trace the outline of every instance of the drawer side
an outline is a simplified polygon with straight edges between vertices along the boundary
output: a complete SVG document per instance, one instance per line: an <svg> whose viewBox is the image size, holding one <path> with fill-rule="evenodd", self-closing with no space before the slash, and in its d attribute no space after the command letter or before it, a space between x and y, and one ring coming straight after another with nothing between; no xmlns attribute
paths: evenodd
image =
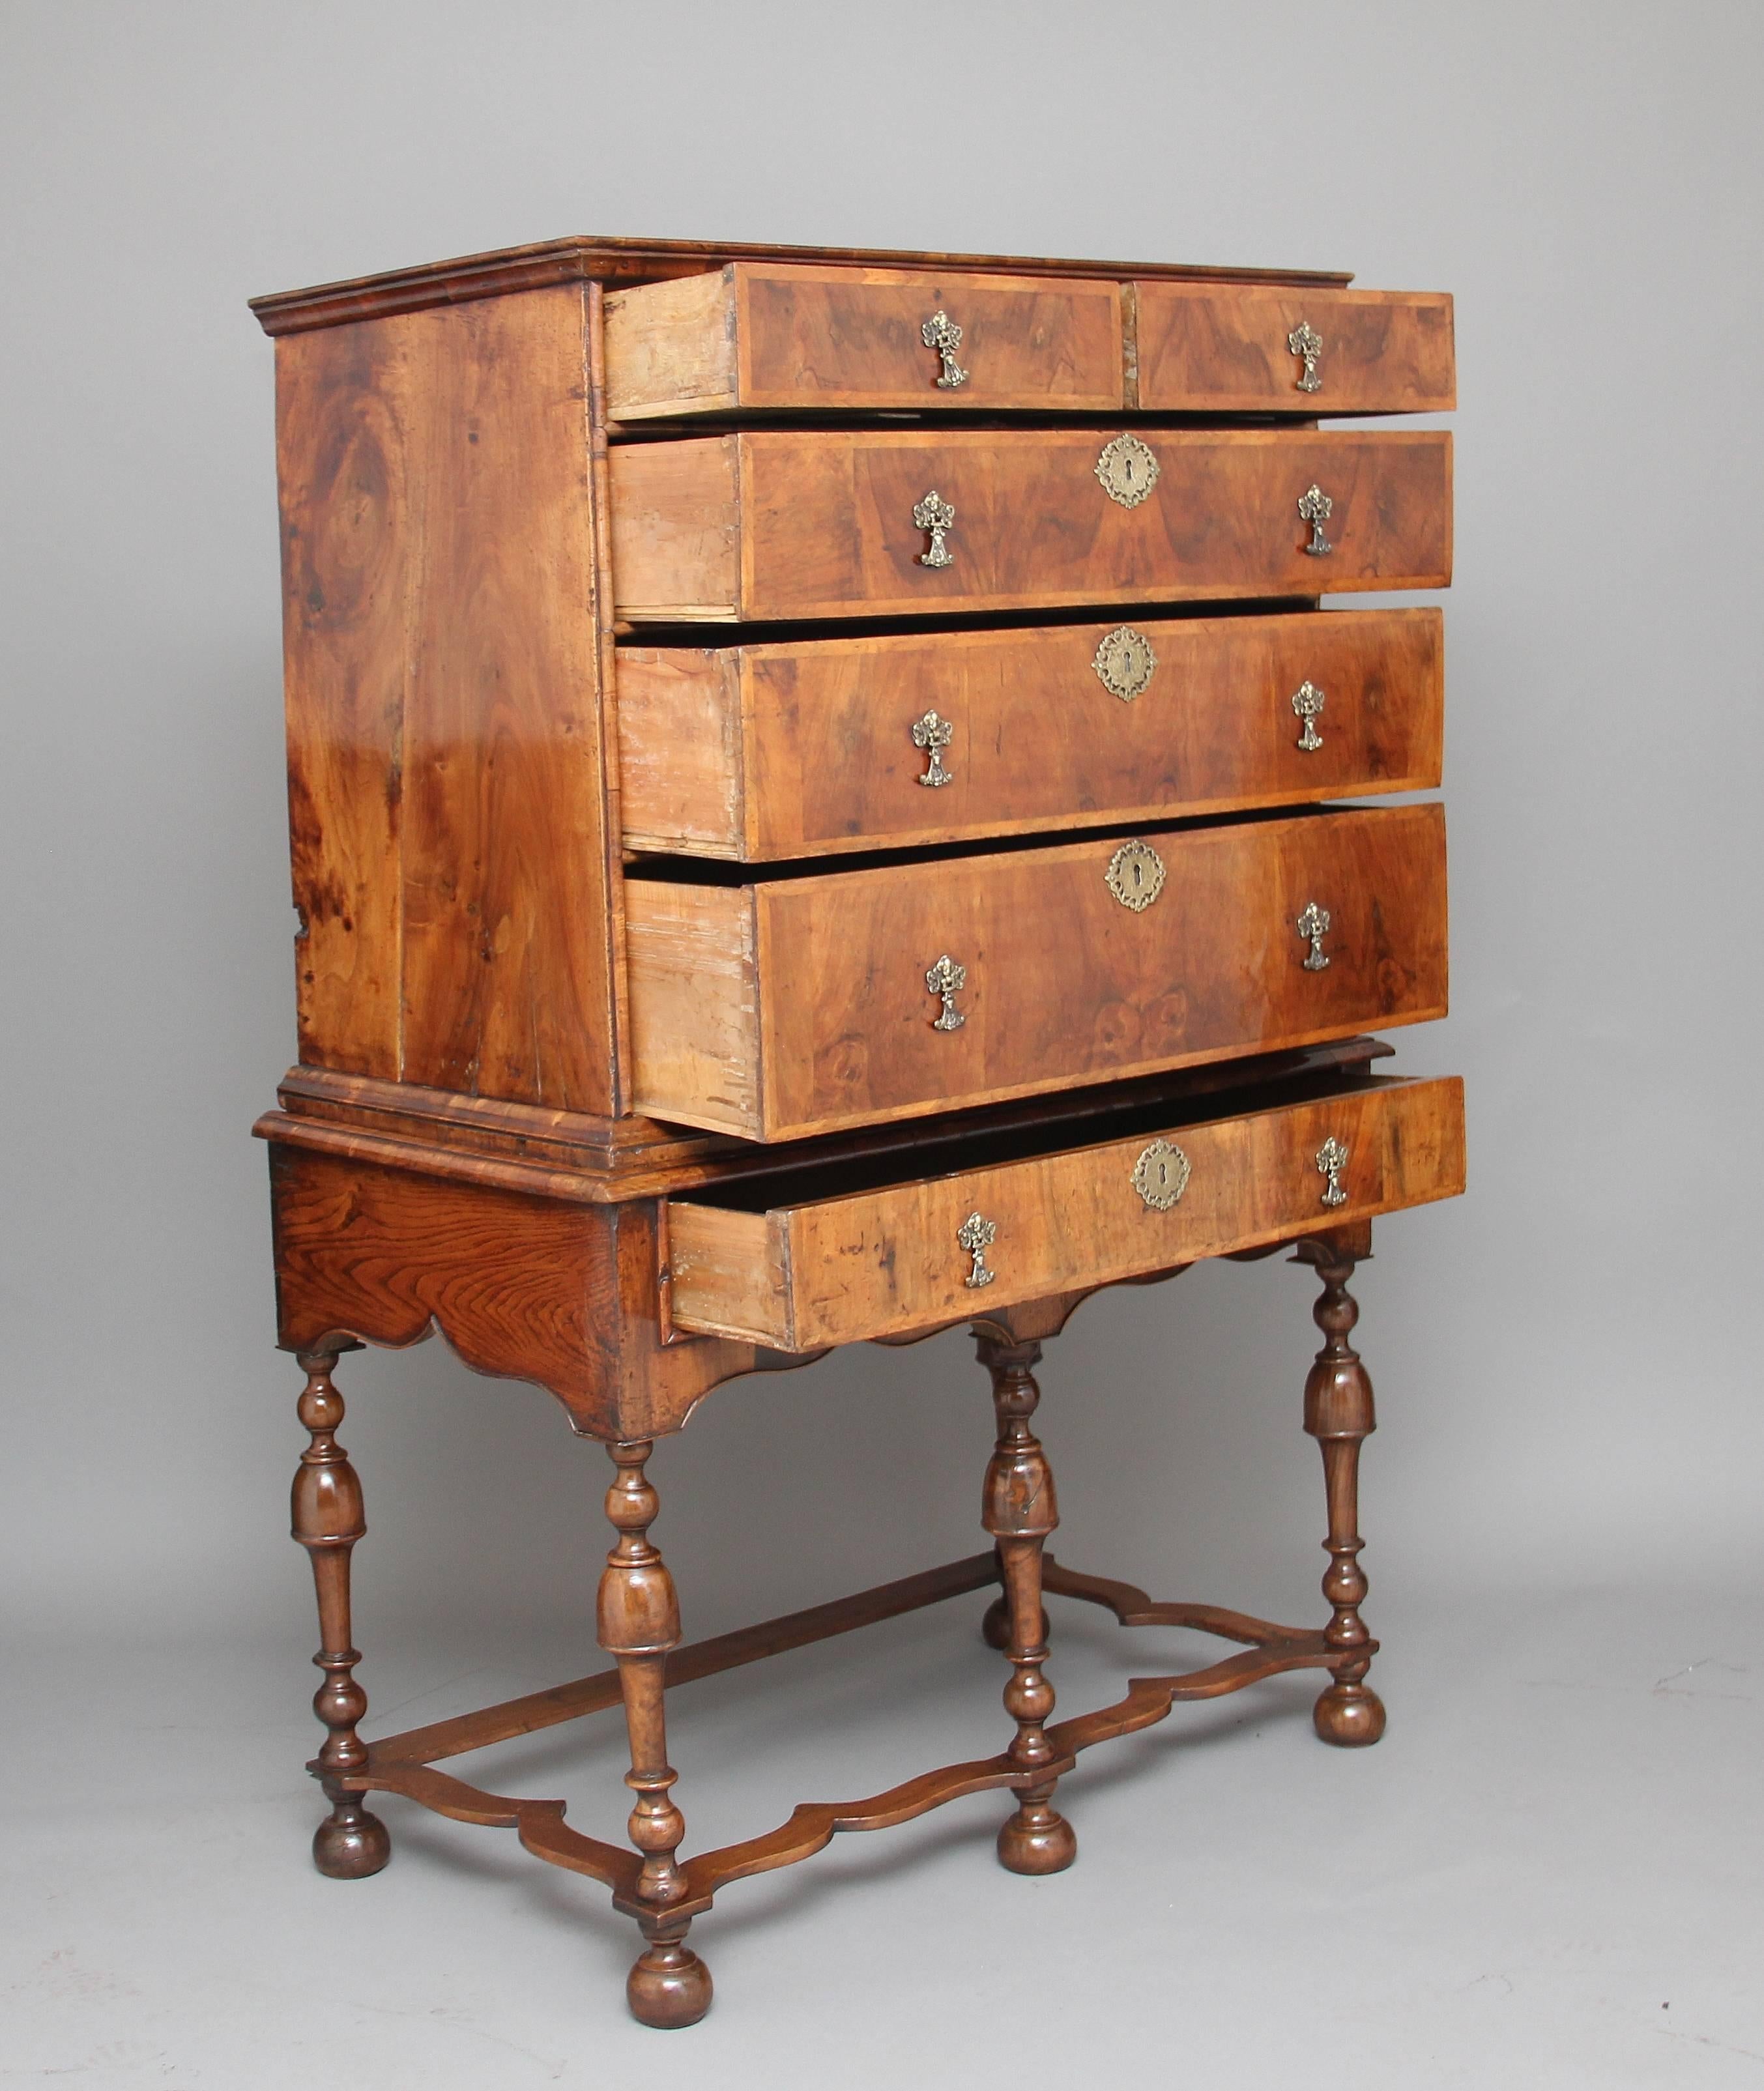
<svg viewBox="0 0 1764 2091"><path fill-rule="evenodd" d="M619 614L652 621L730 621L740 614L742 551L738 438L727 438L636 443L613 448L609 458L611 506L610 528L614 593Z"/></svg>
<svg viewBox="0 0 1764 2091"><path fill-rule="evenodd" d="M797 1347L792 1324L787 1228L780 1216L677 1202L668 1207L669 1265L677 1321L680 1301L687 1301L693 1328L740 1329L743 1339L789 1352Z"/></svg>
<svg viewBox="0 0 1764 2091"><path fill-rule="evenodd" d="M617 714L624 844L628 848L731 859L743 856L744 793L742 671L738 649L621 649L617 664Z"/></svg>
<svg viewBox="0 0 1764 2091"><path fill-rule="evenodd" d="M759 998L754 912L748 890L631 880L625 886L627 946L636 1110L657 1117L749 1137L758 1137L761 1125Z"/></svg>
<svg viewBox="0 0 1764 2091"><path fill-rule="evenodd" d="M606 295L604 304L607 412L615 420L633 420L674 413L714 412L736 404L735 272L732 266L710 274L679 278Z"/></svg>

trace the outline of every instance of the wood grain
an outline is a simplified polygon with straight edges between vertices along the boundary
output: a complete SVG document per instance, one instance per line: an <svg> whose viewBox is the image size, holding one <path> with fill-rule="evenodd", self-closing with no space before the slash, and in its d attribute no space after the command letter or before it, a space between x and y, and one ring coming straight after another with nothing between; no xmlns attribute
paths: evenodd
<svg viewBox="0 0 1764 2091"><path fill-rule="evenodd" d="M1451 411L1456 405L1452 300L1444 295L1146 282L1136 286L1139 403L1145 410L1214 412L1282 412L1312 416L1352 413ZM1323 344L1315 367L1320 389L1306 393L1298 385L1305 365L1288 348L1289 335L1303 323L1309 326Z"/></svg>
<svg viewBox="0 0 1764 2091"><path fill-rule="evenodd" d="M1128 702L1109 692L1092 665L1110 623L803 640L716 649L621 647L618 663L619 740L626 847L750 861L1218 813L1365 794L1434 788L1440 782L1443 630L1438 610L1411 610L1132 620L1158 657L1149 687ZM912 727L929 710L949 724L954 737L941 760L951 781L931 789ZM1314 749L1304 750L1291 699L1307 680L1326 693Z"/></svg>
<svg viewBox="0 0 1764 2091"><path fill-rule="evenodd" d="M406 322L433 332L419 446L424 584L410 634L412 672L405 736L403 1073L414 1081L477 1093L601 1110L615 1106L609 1050L613 1029L603 762L596 636L588 610L594 592L584 315L580 294L564 290Z"/></svg>
<svg viewBox="0 0 1764 2091"><path fill-rule="evenodd" d="M1170 1130L1193 1171L1181 1199L1167 1212L1151 1209L1132 1187L1133 1170L1151 1135L841 1196L834 1181L823 1198L766 1210L721 1209L688 1198L669 1205L675 1318L679 1326L794 1349L873 1338L1084 1285L1115 1282L1205 1257L1458 1194L1464 1183L1461 1082L1374 1080L1333 1097ZM978 1210L998 1229L986 1258L996 1276L981 1291L968 1287L972 1259L956 1239L964 1219ZM1331 1136L1348 1147L1342 1205L1326 1209L1316 1151ZM703 1214L716 1213L705 1235L722 1244L713 1261L698 1262ZM744 1224L748 1248L744 1263L728 1254L731 1220Z"/></svg>
<svg viewBox="0 0 1764 2091"><path fill-rule="evenodd" d="M810 266L741 262L713 276L618 291L608 296L609 411L622 420L741 409L829 408L1118 412L1124 404L1121 295L1114 283L828 265ZM943 386L941 357L922 340L921 326L940 310L962 330L956 355L963 382Z"/></svg>
<svg viewBox="0 0 1764 2091"><path fill-rule="evenodd" d="M629 291L608 292L606 298L606 407L610 417L632 420L659 412L681 414L731 409L738 403L734 266L709 274L675 278Z"/></svg>
<svg viewBox="0 0 1764 2091"><path fill-rule="evenodd" d="M417 558L412 537L408 412L416 377L410 330L352 326L277 346L277 455L280 500L289 822L293 899L301 925L295 942L299 1051L303 1062L395 1080L400 1071L402 742L408 668L404 633Z"/></svg>
<svg viewBox="0 0 1764 2091"><path fill-rule="evenodd" d="M1451 438L1438 433L1138 429L1161 473L1149 496L1129 510L1106 494L1094 470L1110 429L757 431L728 436L623 444L611 454L613 569L619 616L632 623L788 619L1262 597L1447 585L1451 571ZM929 538L912 521L915 505L933 489L955 510L946 567L923 565ZM1296 503L1314 482L1332 498L1328 557L1310 557Z"/></svg>
<svg viewBox="0 0 1764 2091"><path fill-rule="evenodd" d="M770 1141L1287 1046L1444 1015L1447 998L1444 820L1440 808L1426 805L1143 833L1166 868L1162 893L1141 912L1123 907L1106 882L1119 838L771 880L735 888L632 877L627 886L637 1105L654 1117ZM925 972L946 954L968 975L955 1000L960 1028L939 1031ZM1313 899L1331 914L1323 969L1310 970L1297 919ZM743 971L748 950L757 954L753 999L740 1007L721 984Z"/></svg>
<svg viewBox="0 0 1764 2091"><path fill-rule="evenodd" d="M291 823L295 896L307 923L300 961L302 1061L343 1071L589 1110L615 1110L607 770L599 680L582 290L570 287L299 337L278 349L278 455L282 499Z"/></svg>
<svg viewBox="0 0 1764 2091"><path fill-rule="evenodd" d="M678 1429L701 1395L721 1381L760 1366L750 1345L662 1344L657 1278L661 1261L655 1205L594 1205L424 1175L412 1168L275 1144L270 1150L278 1321L282 1347L302 1352L337 1348L339 1338L403 1347L438 1330L473 1370L541 1386L563 1402L581 1431L614 1441Z"/></svg>

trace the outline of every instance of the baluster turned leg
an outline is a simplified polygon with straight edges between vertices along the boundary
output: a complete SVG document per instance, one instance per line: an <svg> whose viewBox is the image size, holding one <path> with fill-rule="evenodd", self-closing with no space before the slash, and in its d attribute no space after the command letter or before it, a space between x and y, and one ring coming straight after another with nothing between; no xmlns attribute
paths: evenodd
<svg viewBox="0 0 1764 2091"><path fill-rule="evenodd" d="M1363 1681L1369 1667L1371 1637L1359 1614L1369 1584L1357 1560L1364 1543L1357 1530L1357 1480L1361 1444L1375 1427L1372 1382L1348 1339L1358 1318L1359 1308L1346 1288L1357 1259L1345 1248L1324 1239L1300 1244L1298 1259L1313 1265L1323 1285L1313 1315L1326 1340L1307 1377L1305 1397L1305 1429L1319 1441L1326 1475L1330 1563L1322 1588L1334 1611L1325 1639L1343 1658L1332 1665L1332 1679L1313 1709L1316 1732L1326 1742L1344 1747L1374 1744L1385 1731L1386 1711L1378 1697Z"/></svg>
<svg viewBox="0 0 1764 2091"><path fill-rule="evenodd" d="M364 1767L369 1754L356 1729L367 1711L367 1697L352 1673L360 1654L352 1645L350 1581L352 1550L365 1530L360 1482L334 1434L343 1419L343 1403L331 1380L334 1354L310 1352L296 1356L308 1378L299 1403L299 1419L310 1434L310 1445L302 1455L292 1489L292 1533L309 1554L316 1584L322 1646L314 1660L325 1675L313 1705L328 1732L317 1761L321 1783L333 1809L313 1836L313 1859L320 1873L348 1880L372 1875L386 1865L391 1852L386 1826L341 1780Z"/></svg>
<svg viewBox="0 0 1764 2091"><path fill-rule="evenodd" d="M1055 1697L1042 1670L1047 1654L1042 1586L1042 1555L1045 1538L1059 1524L1053 1477L1040 1444L1029 1426L1040 1397L1032 1369L1042 1356L1039 1342L1007 1344L979 1335L977 1354L991 1374L998 1435L984 1481L982 1520L998 1552L1013 1675L1004 1692L1004 1704L1018 1727L1007 1755L1018 1765L1032 1770L1055 1756L1044 1727ZM1018 1790L1018 1809L1000 1830L997 1843L1000 1861L1008 1870L1031 1875L1055 1873L1071 1865L1077 1854L1072 1827L1050 1805L1056 1781L1050 1779Z"/></svg>
<svg viewBox="0 0 1764 2091"><path fill-rule="evenodd" d="M637 1796L628 1826L632 1842L644 1856L636 1895L655 1912L638 1920L646 1942L628 1979L628 2001L633 2014L642 2024L664 2028L689 2025L704 2016L712 2000L712 1981L705 1964L684 1942L688 1921L669 1920L666 1912L687 1892L675 1855L684 1831L684 1820L671 1795L678 1775L666 1761L664 1692L666 1655L681 1639L677 1597L670 1572L647 1532L659 1510L658 1495L643 1470L653 1446L645 1441L609 1445L618 1472L606 1496L606 1515L619 1535L600 1580L597 1610L599 1644L617 1658L629 1740L632 1766L625 1781Z"/></svg>

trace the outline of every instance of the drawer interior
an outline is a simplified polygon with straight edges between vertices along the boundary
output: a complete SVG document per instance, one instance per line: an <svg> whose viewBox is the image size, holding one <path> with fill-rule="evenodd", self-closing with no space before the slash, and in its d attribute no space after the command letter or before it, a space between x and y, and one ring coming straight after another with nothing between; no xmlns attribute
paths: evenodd
<svg viewBox="0 0 1764 2091"><path fill-rule="evenodd" d="M1100 1146L1147 1132L1169 1133L1292 1104L1407 1087L1405 1078L1374 1075L1363 1067L1329 1068L1271 1081L1227 1086L1197 1095L1142 1094L1063 1122L1038 1112L1012 1124L980 1130L954 1128L830 1160L791 1162L692 1192L692 1204L757 1214L882 1190L935 1176L947 1176Z"/></svg>

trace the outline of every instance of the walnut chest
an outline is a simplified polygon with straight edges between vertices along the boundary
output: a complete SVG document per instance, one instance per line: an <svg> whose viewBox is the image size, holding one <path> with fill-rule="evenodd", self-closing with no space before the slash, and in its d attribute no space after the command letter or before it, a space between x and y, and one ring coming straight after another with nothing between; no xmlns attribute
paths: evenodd
<svg viewBox="0 0 1764 2091"><path fill-rule="evenodd" d="M631 2006L658 2025L701 2016L710 1981L684 1936L719 1885L986 1785L1012 1796L999 1856L1024 1873L1069 1864L1076 1843L1050 1796L1081 1748L1276 1668L1327 1669L1318 1731L1338 1744L1376 1740L1353 1477L1373 1413L1344 1285L1376 1217L1462 1189L1461 1087L1381 1074L1382 1032L1447 1011L1446 839L1440 783L1443 627L1436 607L1325 608L1324 597L1443 588L1451 566L1451 438L1389 419L1455 403L1450 299L1352 289L1335 275L605 240L559 242L256 301L276 349L299 1054L259 1132L270 1142L281 1338L308 1371L294 1523L320 1576L324 1871L373 1872L390 1849L371 1790L515 1828L532 1850L606 1882L644 1932ZM1331 1626L1316 1633L1147 1597L1054 1564L1052 1472L1029 1428L1039 1346L1095 1290L1289 1244L1321 1274L1324 1344L1305 1402L1330 1476ZM479 1370L543 1384L615 1463L600 1632L615 1666L557 1695L370 1744L350 1635L347 1563L364 1525L331 1369L342 1351L439 1330ZM998 1405L981 1556L741 1635L684 1649L645 1460L717 1384L863 1339L904 1339L972 1324ZM990 1583L1016 1735L999 1756L691 1860L662 1743L663 1684ZM434 1769L449 1754L616 1703L632 1734L632 1849L582 1837L552 1802L504 1800ZM1238 1640L1243 1655L1054 1725L1042 1599L1048 1590Z"/></svg>

